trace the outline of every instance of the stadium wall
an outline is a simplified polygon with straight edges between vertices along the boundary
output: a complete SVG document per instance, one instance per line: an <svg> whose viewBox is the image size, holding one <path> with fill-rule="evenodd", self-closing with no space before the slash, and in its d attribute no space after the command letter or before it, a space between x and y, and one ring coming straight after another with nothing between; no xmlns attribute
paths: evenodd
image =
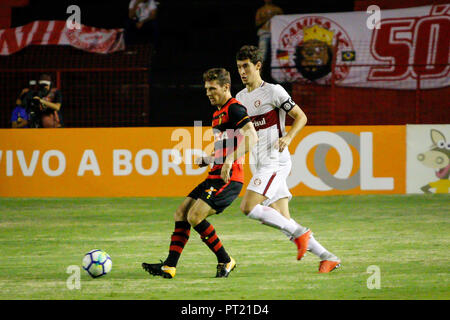
<svg viewBox="0 0 450 320"><path fill-rule="evenodd" d="M450 109L450 87L435 89L422 90L419 85L417 89L409 90L366 88L356 88L295 83L292 87L292 96L295 102L300 105L307 115L310 123L317 124L376 125L395 125L412 123L417 124L450 123L450 113L444 111Z"/></svg>

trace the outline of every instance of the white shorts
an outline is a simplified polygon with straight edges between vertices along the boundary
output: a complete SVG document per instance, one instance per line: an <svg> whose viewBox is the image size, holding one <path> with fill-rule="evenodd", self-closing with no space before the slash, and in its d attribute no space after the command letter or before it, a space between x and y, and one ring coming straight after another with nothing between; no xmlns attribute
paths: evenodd
<svg viewBox="0 0 450 320"><path fill-rule="evenodd" d="M287 161L276 167L263 167L257 170L248 184L247 189L263 195L268 198L261 205L267 206L281 199L286 197L290 200L292 196L287 185L287 179L290 173L292 165L291 161Z"/></svg>

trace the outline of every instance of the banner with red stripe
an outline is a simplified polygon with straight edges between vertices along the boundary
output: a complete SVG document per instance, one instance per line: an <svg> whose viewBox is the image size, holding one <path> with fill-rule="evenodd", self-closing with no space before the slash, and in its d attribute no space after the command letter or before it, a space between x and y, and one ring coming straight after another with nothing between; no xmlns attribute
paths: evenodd
<svg viewBox="0 0 450 320"><path fill-rule="evenodd" d="M69 45L79 49L91 52L106 54L125 49L124 34L123 29L104 29L81 25L77 28L72 29L67 28L66 21L35 21L26 25L14 28L0 30L0 55L10 55L15 53L30 45Z"/></svg>

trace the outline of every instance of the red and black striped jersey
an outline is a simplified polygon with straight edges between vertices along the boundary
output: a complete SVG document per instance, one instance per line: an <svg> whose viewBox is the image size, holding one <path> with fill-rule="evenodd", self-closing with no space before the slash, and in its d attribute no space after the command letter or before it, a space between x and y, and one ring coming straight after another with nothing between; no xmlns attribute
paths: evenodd
<svg viewBox="0 0 450 320"><path fill-rule="evenodd" d="M235 151L243 136L239 133L239 129L249 122L251 122L246 109L242 104L234 98L230 98L222 108L214 112L213 116L212 125L214 136L214 165L210 172L209 171L208 179L220 179L221 169L226 157L230 154ZM244 182L244 177L243 166L240 158L233 163L231 172L230 173L230 180L233 181Z"/></svg>

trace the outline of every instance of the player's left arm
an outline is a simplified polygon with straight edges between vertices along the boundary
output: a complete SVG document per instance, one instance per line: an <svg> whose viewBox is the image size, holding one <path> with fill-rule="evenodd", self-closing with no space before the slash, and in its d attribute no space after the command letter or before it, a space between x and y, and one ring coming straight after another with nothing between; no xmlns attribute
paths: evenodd
<svg viewBox="0 0 450 320"><path fill-rule="evenodd" d="M279 151L281 152L287 147L288 147L293 139L301 130L306 124L307 122L307 118L305 114L302 110L298 105L295 105L288 113L289 116L294 119L294 121L291 128L287 133L287 134L279 139L278 143Z"/></svg>

